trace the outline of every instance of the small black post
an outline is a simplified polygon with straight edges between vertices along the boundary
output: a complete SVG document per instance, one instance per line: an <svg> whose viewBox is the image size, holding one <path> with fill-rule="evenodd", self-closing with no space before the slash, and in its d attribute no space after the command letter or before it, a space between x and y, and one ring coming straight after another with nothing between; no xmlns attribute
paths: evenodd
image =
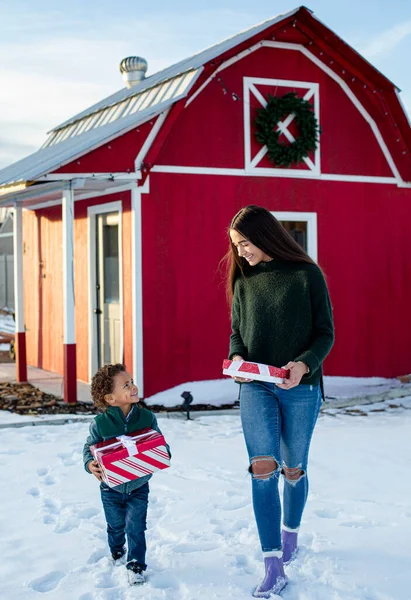
<svg viewBox="0 0 411 600"><path fill-rule="evenodd" d="M191 420L190 417L190 405L193 401L193 397L190 391L184 391L181 395L181 396L184 400L184 404L183 402L182 407L186 412L187 418L187 420Z"/></svg>

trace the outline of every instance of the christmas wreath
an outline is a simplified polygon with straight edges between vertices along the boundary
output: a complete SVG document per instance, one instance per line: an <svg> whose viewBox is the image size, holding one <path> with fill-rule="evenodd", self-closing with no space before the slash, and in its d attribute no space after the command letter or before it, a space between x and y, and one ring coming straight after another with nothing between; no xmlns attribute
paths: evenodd
<svg viewBox="0 0 411 600"><path fill-rule="evenodd" d="M255 122L256 130L255 134L258 142L267 146L269 160L279 167L288 167L292 164L299 164L311 152L316 150L321 131L311 103L300 97L295 92L290 92L281 97L276 97L269 95L266 107L258 110ZM293 143L286 144L279 141L281 131L275 126L291 113L295 115L296 122L300 133Z"/></svg>

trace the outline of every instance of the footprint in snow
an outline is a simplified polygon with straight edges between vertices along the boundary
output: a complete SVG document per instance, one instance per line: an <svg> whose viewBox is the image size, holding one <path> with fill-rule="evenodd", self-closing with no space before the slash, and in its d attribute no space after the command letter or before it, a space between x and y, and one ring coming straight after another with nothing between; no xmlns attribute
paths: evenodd
<svg viewBox="0 0 411 600"><path fill-rule="evenodd" d="M116 587L116 583L113 580L112 576L110 572L104 571L106 572L101 572L96 574L95 577L95 587L100 588L112 588Z"/></svg>
<svg viewBox="0 0 411 600"><path fill-rule="evenodd" d="M46 485L52 485L56 483L56 479L51 475L48 475L43 478L42 483Z"/></svg>
<svg viewBox="0 0 411 600"><path fill-rule="evenodd" d="M107 554L106 548L102 548L97 550L92 553L87 562L87 564L94 564L98 563L101 559L105 558Z"/></svg>
<svg viewBox="0 0 411 600"><path fill-rule="evenodd" d="M45 593L54 590L59 584L65 575L65 573L60 571L52 571L41 577L34 579L29 582L29 586L36 591L41 593Z"/></svg>
<svg viewBox="0 0 411 600"><path fill-rule="evenodd" d="M173 551L177 553L187 553L202 552L215 550L219 547L217 544L201 543L192 543L186 542L188 543L181 543L174 546Z"/></svg>
<svg viewBox="0 0 411 600"><path fill-rule="evenodd" d="M60 514L60 508L57 502L52 499L53 498L47 497L43 499L43 509L46 513L51 514L57 515Z"/></svg>
<svg viewBox="0 0 411 600"><path fill-rule="evenodd" d="M31 488L26 492L27 494L32 496L33 497L39 497L40 493L40 490L38 488L34 487L35 488Z"/></svg>
<svg viewBox="0 0 411 600"><path fill-rule="evenodd" d="M180 586L180 582L174 576L169 573L156 573L150 577L150 583L154 588L161 589L178 589Z"/></svg>
<svg viewBox="0 0 411 600"><path fill-rule="evenodd" d="M364 520L358 519L360 520L356 520L344 522L340 522L340 526L347 527L363 529L373 528L376 524L370 521Z"/></svg>
<svg viewBox="0 0 411 600"><path fill-rule="evenodd" d="M46 467L42 467L42 468L37 469L37 474L41 477L45 476L48 472L48 469Z"/></svg>
<svg viewBox="0 0 411 600"><path fill-rule="evenodd" d="M341 514L338 510L323 508L321 508L313 511L315 515L321 518L331 519L335 519L338 518Z"/></svg>
<svg viewBox="0 0 411 600"><path fill-rule="evenodd" d="M76 516L81 519L90 519L100 513L100 509L99 509L95 507L87 507L76 511Z"/></svg>
<svg viewBox="0 0 411 600"><path fill-rule="evenodd" d="M67 517L67 518L59 520L59 521L54 529L54 532L57 533L61 534L63 533L67 533L79 527L80 523L80 520L73 516L72 516Z"/></svg>
<svg viewBox="0 0 411 600"><path fill-rule="evenodd" d="M61 453L57 455L61 462L62 462L63 466L67 467L71 466L78 465L80 461L80 457L77 459L73 457L77 454L79 454L75 451L74 451L70 453Z"/></svg>

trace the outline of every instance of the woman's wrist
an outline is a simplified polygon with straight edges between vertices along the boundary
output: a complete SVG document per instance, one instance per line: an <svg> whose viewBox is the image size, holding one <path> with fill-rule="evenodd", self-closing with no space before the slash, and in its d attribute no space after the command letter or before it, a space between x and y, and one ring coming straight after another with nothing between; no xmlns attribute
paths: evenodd
<svg viewBox="0 0 411 600"><path fill-rule="evenodd" d="M303 366L305 370L304 375L306 375L310 374L310 369L308 365L302 361L299 361L297 362Z"/></svg>

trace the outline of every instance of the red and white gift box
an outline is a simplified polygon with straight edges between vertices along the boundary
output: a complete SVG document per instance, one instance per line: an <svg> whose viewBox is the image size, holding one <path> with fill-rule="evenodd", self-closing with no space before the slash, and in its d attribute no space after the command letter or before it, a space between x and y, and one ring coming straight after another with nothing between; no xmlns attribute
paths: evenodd
<svg viewBox="0 0 411 600"><path fill-rule="evenodd" d="M106 441L100 442L90 447L92 454L102 468L104 481L109 487L114 487L167 468L170 466L170 458L163 435L152 429L147 428L134 433L117 437Z"/></svg>
<svg viewBox="0 0 411 600"><path fill-rule="evenodd" d="M284 380L289 378L290 371L285 369L272 366L260 363L256 363L245 361L241 361L223 360L223 374L228 376L241 377L248 379L276 383L284 383Z"/></svg>

